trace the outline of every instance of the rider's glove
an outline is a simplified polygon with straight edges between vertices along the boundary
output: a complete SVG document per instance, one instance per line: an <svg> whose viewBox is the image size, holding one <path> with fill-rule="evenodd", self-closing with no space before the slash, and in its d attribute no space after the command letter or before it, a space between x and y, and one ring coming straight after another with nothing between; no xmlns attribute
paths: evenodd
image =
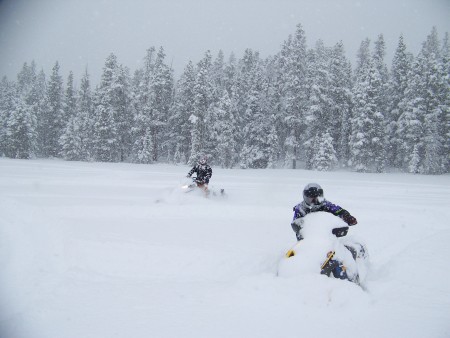
<svg viewBox="0 0 450 338"><path fill-rule="evenodd" d="M352 216L349 214L345 216L344 217L343 219L348 225L353 226L351 225L356 225L357 223L357 222L356 218Z"/></svg>
<svg viewBox="0 0 450 338"><path fill-rule="evenodd" d="M298 218L294 220L293 220L291 224L291 226L293 230L295 233L299 233L299 232L302 228L304 222L303 218Z"/></svg>

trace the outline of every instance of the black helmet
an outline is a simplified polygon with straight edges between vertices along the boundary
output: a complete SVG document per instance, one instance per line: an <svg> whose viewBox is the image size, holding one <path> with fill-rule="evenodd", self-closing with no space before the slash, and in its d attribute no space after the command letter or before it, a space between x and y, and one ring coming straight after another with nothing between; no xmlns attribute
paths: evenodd
<svg viewBox="0 0 450 338"><path fill-rule="evenodd" d="M319 205L323 200L323 190L319 184L315 183L311 183L307 185L306 185L303 191L303 198L305 202L308 206Z"/></svg>

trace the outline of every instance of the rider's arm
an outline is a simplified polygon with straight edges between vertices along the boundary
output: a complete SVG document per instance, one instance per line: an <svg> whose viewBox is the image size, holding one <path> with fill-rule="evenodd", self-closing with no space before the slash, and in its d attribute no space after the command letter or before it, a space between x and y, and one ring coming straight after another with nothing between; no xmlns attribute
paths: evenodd
<svg viewBox="0 0 450 338"><path fill-rule="evenodd" d="M325 201L323 210L327 212L331 213L336 216L341 218L345 222L349 225L355 225L358 223L357 222L356 218L352 216L349 212L338 205L336 205L328 201Z"/></svg>
<svg viewBox="0 0 450 338"><path fill-rule="evenodd" d="M198 166L194 166L188 173L187 176L190 176L188 177L192 176L192 174L196 171L196 167Z"/></svg>
<svg viewBox="0 0 450 338"><path fill-rule="evenodd" d="M300 204L297 205L293 207L294 214L293 218L293 222L296 219L304 217L307 213L306 212L300 202Z"/></svg>
<svg viewBox="0 0 450 338"><path fill-rule="evenodd" d="M291 226L293 230L296 234L298 241L299 239L300 241L301 237L300 231L303 225L303 218L306 214L305 210L302 208L301 203L300 203L293 208L294 214L293 219L291 223Z"/></svg>
<svg viewBox="0 0 450 338"><path fill-rule="evenodd" d="M209 183L209 181L212 175L212 169L213 168L210 167L206 168L205 178L204 179L205 183Z"/></svg>

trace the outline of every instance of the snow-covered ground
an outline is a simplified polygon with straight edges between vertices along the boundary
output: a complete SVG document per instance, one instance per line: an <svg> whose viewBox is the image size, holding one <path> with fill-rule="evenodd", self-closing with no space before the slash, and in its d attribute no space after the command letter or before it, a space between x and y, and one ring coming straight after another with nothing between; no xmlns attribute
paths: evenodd
<svg viewBox="0 0 450 338"><path fill-rule="evenodd" d="M427 176L403 174L363 174L347 172L318 172L298 170L228 170L215 168L211 185L227 190L227 198L205 198L194 193L181 193L179 187L189 168L185 166L81 163L51 160L0 160L0 338L228 337L450 337L450 176ZM365 291L355 284L312 273L289 276L277 276L279 262L296 240L290 226L293 206L300 201L303 185L314 181L322 185L327 199L349 210L360 221L349 233L364 239L370 252L371 265Z"/></svg>

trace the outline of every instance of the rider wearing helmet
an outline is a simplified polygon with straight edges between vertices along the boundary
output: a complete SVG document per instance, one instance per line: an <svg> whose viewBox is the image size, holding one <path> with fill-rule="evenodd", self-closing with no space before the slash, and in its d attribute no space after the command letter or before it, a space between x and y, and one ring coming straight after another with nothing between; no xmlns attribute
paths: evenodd
<svg viewBox="0 0 450 338"><path fill-rule="evenodd" d="M204 189L206 192L208 185L209 181L212 175L212 170L210 166L208 165L206 156L202 156L199 160L197 164L191 169L187 175L187 177L191 177L193 173L196 173L196 182L198 187Z"/></svg>
<svg viewBox="0 0 450 338"><path fill-rule="evenodd" d="M303 201L293 208L294 214L293 220L291 224L292 228L296 234L298 240L302 239L300 232L301 227L303 222L302 218L312 212L323 211L328 212L343 219L348 225L357 225L357 220L348 211L324 199L324 195L322 187L316 183L309 183L303 190Z"/></svg>

